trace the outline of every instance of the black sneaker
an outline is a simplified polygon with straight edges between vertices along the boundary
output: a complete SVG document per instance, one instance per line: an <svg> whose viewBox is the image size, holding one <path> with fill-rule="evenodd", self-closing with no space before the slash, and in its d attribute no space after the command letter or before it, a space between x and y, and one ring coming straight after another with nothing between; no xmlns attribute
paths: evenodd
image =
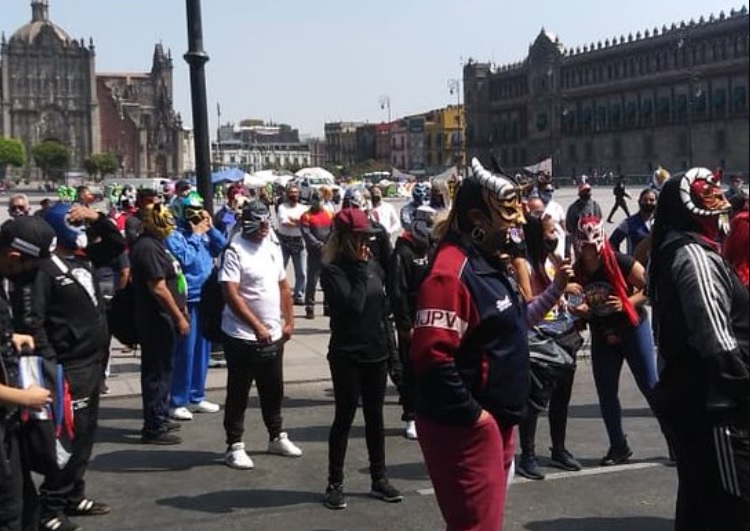
<svg viewBox="0 0 750 531"><path fill-rule="evenodd" d="M64 515L55 517L41 521L39 525L39 531L82 531L83 528L70 520Z"/></svg>
<svg viewBox="0 0 750 531"><path fill-rule="evenodd" d="M545 476L540 470L538 461L535 455L522 455L516 468L517 473L528 479L535 480L544 480Z"/></svg>
<svg viewBox="0 0 750 531"><path fill-rule="evenodd" d="M334 484L329 484L326 490L324 498L324 506L329 509L335 510L339 510L343 509L347 506L343 490L343 485L339 482Z"/></svg>
<svg viewBox="0 0 750 531"><path fill-rule="evenodd" d="M403 501L404 497L400 491L391 485L385 477L372 483L371 487L370 496L374 497L386 502L395 503Z"/></svg>
<svg viewBox="0 0 750 531"><path fill-rule="evenodd" d="M167 431L142 431L141 443L145 444L162 445L176 445L182 443L182 438Z"/></svg>
<svg viewBox="0 0 750 531"><path fill-rule="evenodd" d="M601 466L612 466L622 464L627 462L633 453L626 442L619 446L614 446L610 447L606 455L602 459L600 463Z"/></svg>
<svg viewBox="0 0 750 531"><path fill-rule="evenodd" d="M305 312L305 318L309 320L311 320L315 318L314 308L308 307Z"/></svg>
<svg viewBox="0 0 750 531"><path fill-rule="evenodd" d="M109 514L111 511L111 507L105 503L92 500L87 498L83 498L79 502L69 506L65 510L65 514L69 516L99 516Z"/></svg>
<svg viewBox="0 0 750 531"><path fill-rule="evenodd" d="M181 429L182 425L178 422L171 421L167 421L164 425L164 429L165 428L167 432L171 432L178 431Z"/></svg>
<svg viewBox="0 0 750 531"><path fill-rule="evenodd" d="M566 471L580 471L582 467L581 463L576 459L573 456L567 449L557 449L551 448L551 458L550 463L551 465Z"/></svg>

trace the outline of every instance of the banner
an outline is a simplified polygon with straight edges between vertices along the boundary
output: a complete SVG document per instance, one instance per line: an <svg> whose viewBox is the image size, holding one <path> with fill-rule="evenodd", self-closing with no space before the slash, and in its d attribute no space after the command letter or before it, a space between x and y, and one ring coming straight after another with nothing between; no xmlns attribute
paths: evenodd
<svg viewBox="0 0 750 531"><path fill-rule="evenodd" d="M533 165L524 167L524 170L530 173L534 174L541 173L545 173L552 176L552 158L550 157Z"/></svg>

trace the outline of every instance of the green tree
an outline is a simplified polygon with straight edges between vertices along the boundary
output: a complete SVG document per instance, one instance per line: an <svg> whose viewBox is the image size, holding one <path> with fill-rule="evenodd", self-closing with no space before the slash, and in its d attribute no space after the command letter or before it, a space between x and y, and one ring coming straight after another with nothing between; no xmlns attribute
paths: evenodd
<svg viewBox="0 0 750 531"><path fill-rule="evenodd" d="M90 177L97 181L102 180L105 176L115 174L119 168L119 162L116 156L111 153L99 153L97 154L93 154L84 161L84 166Z"/></svg>
<svg viewBox="0 0 750 531"><path fill-rule="evenodd" d="M68 167L71 156L71 152L69 148L56 140L45 140L33 148L32 153L35 163L42 171L45 177L55 180L62 180L64 173Z"/></svg>
<svg viewBox="0 0 750 531"><path fill-rule="evenodd" d="M8 166L21 167L26 163L26 153L24 145L20 140L9 138L4 138L0 137L0 180L5 178L6 172Z"/></svg>

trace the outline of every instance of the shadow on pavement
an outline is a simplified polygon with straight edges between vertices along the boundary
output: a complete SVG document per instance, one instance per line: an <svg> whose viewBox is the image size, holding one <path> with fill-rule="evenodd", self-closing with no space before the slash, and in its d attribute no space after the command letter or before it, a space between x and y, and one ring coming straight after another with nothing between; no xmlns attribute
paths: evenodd
<svg viewBox="0 0 750 531"><path fill-rule="evenodd" d="M568 411L569 417L578 418L601 418L601 413L598 404L581 404L577 405L570 405ZM622 408L622 417L654 417L653 413L649 408L646 407L642 408Z"/></svg>
<svg viewBox="0 0 750 531"><path fill-rule="evenodd" d="M152 447L145 448L141 450L125 450L99 454L91 461L89 466L93 470L104 472L131 473L178 471L183 471L205 466L214 466L222 461L223 453L171 449L167 450L157 450Z"/></svg>
<svg viewBox="0 0 750 531"><path fill-rule="evenodd" d="M643 531L670 531L674 528L672 520L655 517L615 517L609 518L594 517L590 518L567 518L527 523L524 527L530 531Z"/></svg>
<svg viewBox="0 0 750 531"><path fill-rule="evenodd" d="M210 513L230 513L237 509L251 509L284 507L321 502L322 494L318 492L294 491L290 490L245 489L241 490L228 490L208 493L196 496L180 496L159 499L155 502L159 505L194 511L200 511Z"/></svg>
<svg viewBox="0 0 750 531"><path fill-rule="evenodd" d="M396 464L387 464L387 474L389 479L396 480L430 480L425 464L421 461L419 462ZM358 471L362 474L369 474L369 468L362 468Z"/></svg>

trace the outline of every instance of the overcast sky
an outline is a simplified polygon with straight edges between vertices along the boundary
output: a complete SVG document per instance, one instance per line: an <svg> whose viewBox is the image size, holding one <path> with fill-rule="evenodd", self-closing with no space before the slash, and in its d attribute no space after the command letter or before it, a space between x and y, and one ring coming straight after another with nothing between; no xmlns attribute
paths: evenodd
<svg viewBox="0 0 750 531"><path fill-rule="evenodd" d="M343 120L381 122L388 116L379 103L381 96L389 96L393 117L417 113L457 102L448 89L448 80L461 77L461 63L471 57L480 62L492 61L499 65L523 59L542 28L558 35L564 46L573 47L684 20L740 8L748 2L735 4L714 0L530 0L522 1L481 0L203 0L204 44L211 61L206 66L211 131L216 130L216 103L221 103L222 122L253 118L289 123L303 134L322 136L324 122ZM175 67L175 107L190 125L189 72L182 56L187 49L185 0L49 0L51 19L76 38L95 39L98 71L148 71L156 41L173 51ZM8 37L31 18L30 0L0 0L0 28Z"/></svg>

